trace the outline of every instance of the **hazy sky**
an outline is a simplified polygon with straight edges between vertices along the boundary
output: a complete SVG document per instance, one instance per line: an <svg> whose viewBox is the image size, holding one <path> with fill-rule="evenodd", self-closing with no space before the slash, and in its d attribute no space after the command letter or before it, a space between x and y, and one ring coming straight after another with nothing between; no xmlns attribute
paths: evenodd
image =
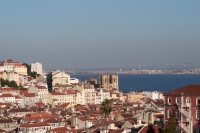
<svg viewBox="0 0 200 133"><path fill-rule="evenodd" d="M60 69L69 68L95 68L135 66L142 65L150 66L156 64L187 63L191 63L195 65L200 65L200 0L184 1L172 0L161 1L147 0L145 1L137 0L73 0L69 1L65 0L21 0L16 1L12 0L0 0L0 60L9 59L30 63L38 61L42 63L44 68L56 68Z"/></svg>

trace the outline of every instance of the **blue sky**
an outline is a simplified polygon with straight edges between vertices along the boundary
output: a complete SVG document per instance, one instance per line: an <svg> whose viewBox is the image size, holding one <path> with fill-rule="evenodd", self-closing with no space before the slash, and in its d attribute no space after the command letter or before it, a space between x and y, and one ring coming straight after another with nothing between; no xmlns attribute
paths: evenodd
<svg viewBox="0 0 200 133"><path fill-rule="evenodd" d="M131 67L140 65L143 66L149 66L157 64L186 63L191 63L195 65L200 65L199 57L200 53L200 1L196 0L190 1L156 1L112 0L107 1L105 0L96 1L90 0L61 0L57 1L53 0L27 1L1 0L0 5L0 60L9 59L17 60L23 62L31 63L37 61L42 63L44 68L55 68L59 69L70 68L80 68Z"/></svg>

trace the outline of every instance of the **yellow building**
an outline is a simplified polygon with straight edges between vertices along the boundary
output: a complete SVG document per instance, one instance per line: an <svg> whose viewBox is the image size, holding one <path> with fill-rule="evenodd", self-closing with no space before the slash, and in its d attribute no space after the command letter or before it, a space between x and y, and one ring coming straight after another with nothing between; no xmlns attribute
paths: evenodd
<svg viewBox="0 0 200 133"><path fill-rule="evenodd" d="M3 71L4 72L0 72L0 78L4 79L5 81L7 78L7 73Z"/></svg>
<svg viewBox="0 0 200 133"><path fill-rule="evenodd" d="M129 93L129 99L130 101L134 101L135 99L139 99L143 97L142 93L138 92L139 93Z"/></svg>

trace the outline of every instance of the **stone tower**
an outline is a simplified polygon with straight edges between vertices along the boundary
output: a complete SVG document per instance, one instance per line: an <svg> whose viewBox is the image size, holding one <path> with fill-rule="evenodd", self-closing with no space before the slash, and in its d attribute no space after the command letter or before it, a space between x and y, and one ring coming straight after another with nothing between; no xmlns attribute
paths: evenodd
<svg viewBox="0 0 200 133"><path fill-rule="evenodd" d="M99 75L99 83L102 88L106 88L106 89L110 90L114 88L118 90L119 89L118 86L118 75L117 74L113 74L111 75Z"/></svg>

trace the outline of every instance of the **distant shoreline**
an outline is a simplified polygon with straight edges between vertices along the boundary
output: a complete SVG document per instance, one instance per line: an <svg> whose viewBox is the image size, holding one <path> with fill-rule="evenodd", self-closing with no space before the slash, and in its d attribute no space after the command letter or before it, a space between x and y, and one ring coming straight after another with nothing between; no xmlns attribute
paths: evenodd
<svg viewBox="0 0 200 133"><path fill-rule="evenodd" d="M193 74L195 73L189 74L190 73L183 74L185 73L181 74L176 74L178 73L171 74L167 74L169 73L163 74L164 73L160 74L130 74L132 73L128 74L120 73L117 75L200 75L200 74ZM86 74L82 74L76 73L78 74L69 74L72 75L103 75L105 74L95 73ZM110 75L111 75L116 73L104 73Z"/></svg>

